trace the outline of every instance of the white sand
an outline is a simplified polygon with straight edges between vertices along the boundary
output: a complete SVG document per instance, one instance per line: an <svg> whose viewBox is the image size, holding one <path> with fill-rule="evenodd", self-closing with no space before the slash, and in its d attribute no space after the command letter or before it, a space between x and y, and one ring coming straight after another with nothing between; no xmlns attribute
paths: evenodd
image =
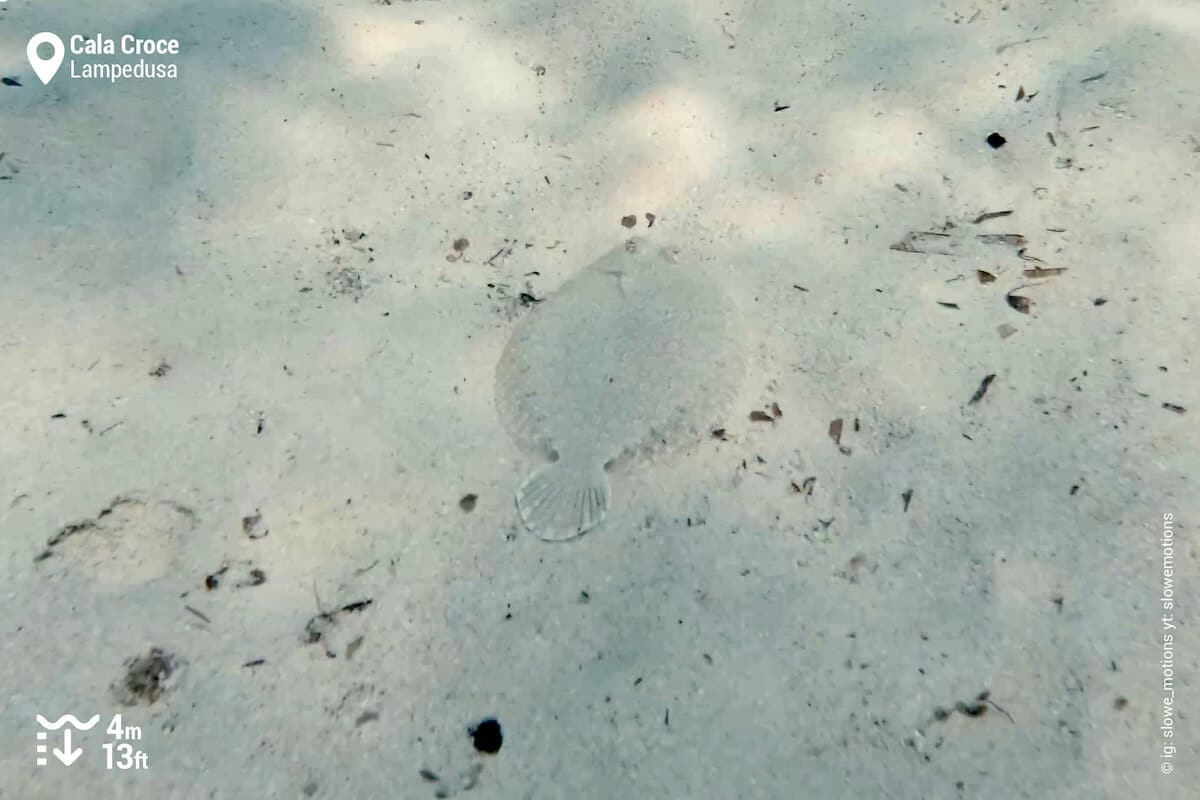
<svg viewBox="0 0 1200 800"><path fill-rule="evenodd" d="M0 4L0 74L20 80L0 91L0 591L2 595L0 798L234 798L580 798L1185 798L1200 766L1195 706L1200 643L1195 634L1199 378L1195 362L1200 234L1200 11L1190 2L978 3L753 3L353 2L9 2ZM512 493L532 465L504 435L492 407L492 369L527 291L540 298L627 234L621 216L657 214L650 236L727 266L745 307L755 358L726 441L711 440L635 474L613 474L614 508L603 528L556 547L518 529ZM178 37L178 80L102 82L60 76L44 87L25 62L25 42L41 32ZM148 770L106 771L102 726L74 739L86 750L74 765L35 766L35 716L117 714L142 729ZM1162 776L1162 514L1175 514L1177 773ZM112 688L154 646L177 664L160 692L133 699ZM950 222L955 255L901 252L888 246ZM504 726L500 753L477 755L465 729L490 714ZM1023 234L1030 261L976 233ZM1034 305L1023 315L1004 300L1019 285ZM784 415L772 424L746 418L775 402ZM1025 279L1030 267L1066 268L1056 277ZM461 261L447 261L456 237L471 241ZM843 454L827 432L841 417Z"/></svg>

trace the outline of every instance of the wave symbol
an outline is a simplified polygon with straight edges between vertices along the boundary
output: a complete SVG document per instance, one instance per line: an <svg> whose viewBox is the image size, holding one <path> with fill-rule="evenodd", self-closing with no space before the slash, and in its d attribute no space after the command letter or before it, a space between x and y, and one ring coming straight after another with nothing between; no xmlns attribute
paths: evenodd
<svg viewBox="0 0 1200 800"><path fill-rule="evenodd" d="M69 722L74 728L85 731L91 729L100 719L100 715L96 714L85 724L71 714L67 714L60 717L55 722L50 722L46 718L39 714L36 718L39 725L48 730L57 730L65 724Z"/></svg>

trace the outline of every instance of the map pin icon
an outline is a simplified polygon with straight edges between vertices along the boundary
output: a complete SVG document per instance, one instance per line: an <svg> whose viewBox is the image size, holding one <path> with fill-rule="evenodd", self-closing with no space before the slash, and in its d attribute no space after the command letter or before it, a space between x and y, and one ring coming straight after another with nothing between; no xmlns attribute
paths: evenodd
<svg viewBox="0 0 1200 800"><path fill-rule="evenodd" d="M65 50L63 41L56 35L50 32L41 32L31 38L27 46L27 57L36 75L44 84L48 84L62 64ZM38 46L49 43L53 48L53 52L49 59L42 59L38 54Z"/></svg>

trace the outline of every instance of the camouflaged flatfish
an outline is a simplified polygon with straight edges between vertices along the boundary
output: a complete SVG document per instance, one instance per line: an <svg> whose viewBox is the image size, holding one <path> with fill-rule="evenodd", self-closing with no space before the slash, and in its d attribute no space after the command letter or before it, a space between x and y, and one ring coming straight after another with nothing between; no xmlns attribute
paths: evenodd
<svg viewBox="0 0 1200 800"><path fill-rule="evenodd" d="M575 537L604 521L612 497L606 469L618 462L642 460L664 449L686 444L707 433L727 412L742 379L744 363L735 307L720 286L693 264L682 263L677 252L635 237L612 250L566 281L556 293L530 311L515 328L496 368L495 390L497 413L518 445L551 461L523 482L516 495L517 508L526 526L543 540L563 540Z"/></svg>

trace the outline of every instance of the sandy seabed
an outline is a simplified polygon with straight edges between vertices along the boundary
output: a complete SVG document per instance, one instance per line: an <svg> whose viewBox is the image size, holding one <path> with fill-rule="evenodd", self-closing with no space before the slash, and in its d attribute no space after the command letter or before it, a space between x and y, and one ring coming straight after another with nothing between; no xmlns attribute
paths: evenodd
<svg viewBox="0 0 1200 800"><path fill-rule="evenodd" d="M7 2L0 6L0 662L0 798L230 798L1185 798L1196 788L1197 555L1200 380L1195 363L1200 275L1200 8L1189 2L764 2L95 2ZM632 234L671 244L724 276L745 316L750 372L721 434L612 478L613 508L603 526L570 543L546 544L520 527L512 496L535 463L506 437L493 407L493 368L515 323L586 263ZM39 32L179 39L179 55L128 58L177 67L176 80L37 79L25 57L28 38ZM66 713L96 727L46 729Z"/></svg>

